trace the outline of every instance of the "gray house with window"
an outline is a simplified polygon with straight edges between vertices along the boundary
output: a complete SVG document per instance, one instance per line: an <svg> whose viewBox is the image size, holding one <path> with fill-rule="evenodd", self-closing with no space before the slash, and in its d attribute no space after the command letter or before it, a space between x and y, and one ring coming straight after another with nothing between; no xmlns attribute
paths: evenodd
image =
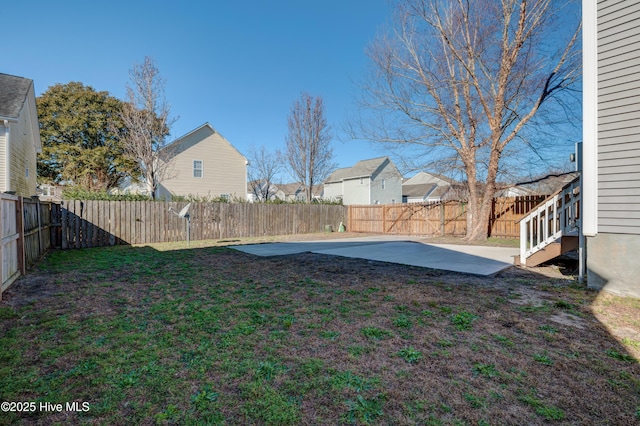
<svg viewBox="0 0 640 426"><path fill-rule="evenodd" d="M588 286L618 294L640 297L640 53L640 0L583 0L583 187L582 233L586 238L586 262Z"/></svg>
<svg viewBox="0 0 640 426"><path fill-rule="evenodd" d="M174 141L166 147L172 155L171 171L168 178L161 182L158 191L158 196L170 199L172 195L206 197L215 198L219 197L245 200L247 195L247 159L228 141L208 123L206 123Z"/></svg>
<svg viewBox="0 0 640 426"><path fill-rule="evenodd" d="M354 166L338 169L331 174L324 183L324 189L323 198L327 199L340 200L346 205L387 204L402 202L402 176L389 157L381 157L357 162Z"/></svg>

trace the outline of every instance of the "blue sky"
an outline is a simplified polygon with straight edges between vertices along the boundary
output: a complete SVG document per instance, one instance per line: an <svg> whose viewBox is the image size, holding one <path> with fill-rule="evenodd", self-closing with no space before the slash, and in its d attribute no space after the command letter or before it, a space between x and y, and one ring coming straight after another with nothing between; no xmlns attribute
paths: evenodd
<svg viewBox="0 0 640 426"><path fill-rule="evenodd" d="M12 2L5 14L21 19L3 19L4 58L1 72L34 79L37 97L53 84L77 81L123 99L131 67L148 56L154 60L166 84L165 95L177 120L173 125L171 139L178 137L208 122L246 156L251 145L283 149L287 128L287 118L292 104L303 91L324 98L328 121L337 131L352 106L356 88L354 82L362 76L365 64L365 49L391 11L386 0L362 0L176 1L28 1ZM350 166L359 160L384 155L365 142L343 142L336 140L333 146L339 166Z"/></svg>
<svg viewBox="0 0 640 426"><path fill-rule="evenodd" d="M304 92L324 98L327 117L336 135L333 145L339 167L350 166L360 160L385 155L379 148L366 142L339 141L340 127L354 107L358 80L362 78L366 65L365 49L381 26L390 18L391 10L388 0L325 0L171 1L167 0L59 1L26 0L5 5L3 25L3 63L0 72L34 79L37 97L54 84L78 81L99 91L106 91L123 100L131 68L148 56L153 59L166 83L165 94L173 116L178 118L172 128L172 140L208 122L246 156L251 146L282 149L287 131L287 119L292 103Z"/></svg>

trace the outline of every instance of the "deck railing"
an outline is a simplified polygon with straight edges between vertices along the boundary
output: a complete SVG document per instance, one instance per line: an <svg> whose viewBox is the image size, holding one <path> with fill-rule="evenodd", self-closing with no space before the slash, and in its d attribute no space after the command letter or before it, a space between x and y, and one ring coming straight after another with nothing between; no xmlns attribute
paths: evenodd
<svg viewBox="0 0 640 426"><path fill-rule="evenodd" d="M578 177L532 209L529 214L520 220L520 261L522 265L526 265L526 259L533 254L543 249L550 244L559 241L562 236L578 236L579 230L581 193L580 192L580 177Z"/></svg>

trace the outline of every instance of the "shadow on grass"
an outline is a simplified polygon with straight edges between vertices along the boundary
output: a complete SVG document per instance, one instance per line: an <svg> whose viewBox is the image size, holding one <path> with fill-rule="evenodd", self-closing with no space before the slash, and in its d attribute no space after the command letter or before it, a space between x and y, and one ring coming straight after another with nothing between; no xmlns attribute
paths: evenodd
<svg viewBox="0 0 640 426"><path fill-rule="evenodd" d="M630 424L636 422L640 405L640 370L637 358L640 303L587 290L571 280L553 278L511 268L489 278L396 264L310 253L260 257L217 246L188 248L178 245L128 246L53 252L34 272L14 283L0 304L0 393L6 402L36 401L36 411L7 413L0 423L142 423L311 424L367 423L376 424L426 423L435 424L470 423L543 424L552 421L580 424ZM63 412L39 409L46 403L63 404ZM88 402L89 411L69 411L83 402Z"/></svg>

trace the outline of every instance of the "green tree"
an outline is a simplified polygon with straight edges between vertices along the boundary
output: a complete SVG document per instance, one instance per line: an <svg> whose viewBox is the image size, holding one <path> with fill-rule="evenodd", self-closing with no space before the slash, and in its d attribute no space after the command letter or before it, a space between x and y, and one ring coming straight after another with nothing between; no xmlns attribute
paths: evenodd
<svg viewBox="0 0 640 426"><path fill-rule="evenodd" d="M122 140L118 137L123 126L119 115L122 109L122 102L105 91L99 92L79 82L71 82L67 84L57 84L51 87L37 99L37 106L43 151L38 160L38 175L41 182L70 184L87 190L96 191L107 190L117 186L125 176L137 177L139 173L135 161L125 153Z"/></svg>

